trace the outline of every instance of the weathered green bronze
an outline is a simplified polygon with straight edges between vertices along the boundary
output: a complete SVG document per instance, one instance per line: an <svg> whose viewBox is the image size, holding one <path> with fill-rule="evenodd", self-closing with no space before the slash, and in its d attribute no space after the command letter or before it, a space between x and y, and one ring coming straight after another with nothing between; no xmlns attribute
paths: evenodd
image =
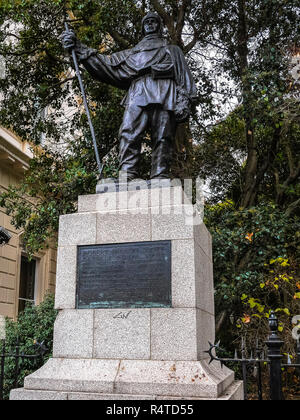
<svg viewBox="0 0 300 420"><path fill-rule="evenodd" d="M154 242L146 242L89 246L78 246L77 285L77 309L122 308L150 308L171 307L171 241L158 241Z"/></svg>

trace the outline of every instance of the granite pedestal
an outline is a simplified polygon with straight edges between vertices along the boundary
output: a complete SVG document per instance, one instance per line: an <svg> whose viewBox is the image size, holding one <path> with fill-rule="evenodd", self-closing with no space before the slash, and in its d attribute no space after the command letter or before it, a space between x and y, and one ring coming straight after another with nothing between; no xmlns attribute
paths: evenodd
<svg viewBox="0 0 300 420"><path fill-rule="evenodd" d="M61 400L176 399L242 399L242 383L234 381L233 371L214 363L209 364L208 354L209 342L214 342L215 330L213 271L211 236L182 189L178 186L113 192L79 197L78 213L60 217L56 296L56 307L59 311L54 330L54 342L53 357L39 370L25 379L24 389L11 391L11 400ZM88 309L78 309L77 288L77 259L79 246L148 242L171 241L171 307L116 308Z"/></svg>

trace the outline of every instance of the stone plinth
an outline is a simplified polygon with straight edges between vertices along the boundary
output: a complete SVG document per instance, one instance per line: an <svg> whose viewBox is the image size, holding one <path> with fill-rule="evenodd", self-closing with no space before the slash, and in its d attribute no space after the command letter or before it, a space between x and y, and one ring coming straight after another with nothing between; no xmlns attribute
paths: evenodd
<svg viewBox="0 0 300 420"><path fill-rule="evenodd" d="M215 338L213 271L211 237L196 211L180 187L167 188L143 189L136 191L123 191L79 197L78 214L66 215L60 218L56 298L56 307L59 311L54 330L54 342L53 357L39 370L25 379L24 389L11 391L11 399L99 399L242 399L242 384L234 382L233 372L213 363L209 365L206 351ZM76 296L77 284L77 246L133 243L135 242L171 241L171 307L160 308L148 307L138 308L78 309Z"/></svg>

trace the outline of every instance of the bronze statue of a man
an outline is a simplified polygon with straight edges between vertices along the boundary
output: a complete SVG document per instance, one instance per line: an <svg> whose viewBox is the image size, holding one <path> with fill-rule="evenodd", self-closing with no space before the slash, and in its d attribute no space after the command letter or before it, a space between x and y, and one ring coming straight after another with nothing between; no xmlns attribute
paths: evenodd
<svg viewBox="0 0 300 420"><path fill-rule="evenodd" d="M74 32L65 32L62 37L63 46L67 49L74 48L78 59L92 76L97 80L128 91L121 104L125 107L124 119L119 132L120 144L120 170L127 172L128 181L138 177L139 161L144 133L149 129L151 133L152 145L152 158L151 179L169 178L171 162L174 149L176 131L178 123L188 120L191 110L191 104L196 98L196 87L182 51L178 46L169 45L162 35L163 29L163 24L159 15L155 13L148 13L143 19L142 24L144 39L133 48L106 56L81 44L76 38Z"/></svg>

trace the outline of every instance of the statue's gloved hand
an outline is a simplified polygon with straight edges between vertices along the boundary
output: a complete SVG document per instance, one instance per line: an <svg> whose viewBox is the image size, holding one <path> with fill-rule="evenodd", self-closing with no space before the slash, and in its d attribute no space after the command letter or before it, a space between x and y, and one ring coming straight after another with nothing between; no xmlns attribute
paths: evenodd
<svg viewBox="0 0 300 420"><path fill-rule="evenodd" d="M68 50L72 49L76 47L77 41L76 35L74 31L70 30L70 31L64 31L60 37L64 49Z"/></svg>

